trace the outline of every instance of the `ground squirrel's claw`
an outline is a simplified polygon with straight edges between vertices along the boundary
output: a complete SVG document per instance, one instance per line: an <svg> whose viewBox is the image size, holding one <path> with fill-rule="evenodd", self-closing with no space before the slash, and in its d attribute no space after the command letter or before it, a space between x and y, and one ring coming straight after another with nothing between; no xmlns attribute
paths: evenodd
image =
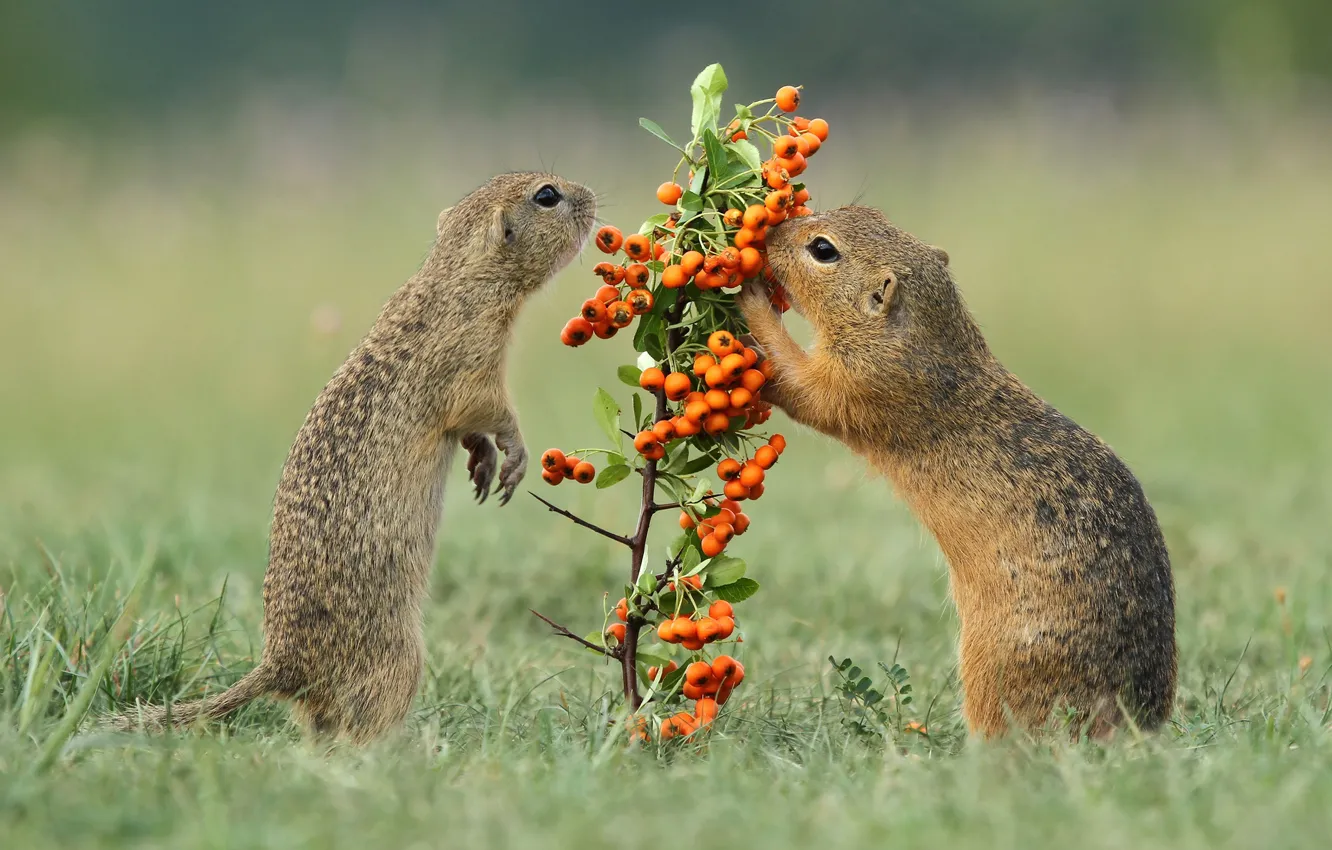
<svg viewBox="0 0 1332 850"><path fill-rule="evenodd" d="M495 475L497 460L496 446L484 434L468 434L462 441L462 445L469 452L468 469L470 479L475 486L475 495L479 503L484 503L490 492L490 485Z"/></svg>
<svg viewBox="0 0 1332 850"><path fill-rule="evenodd" d="M502 492L499 502L501 506L505 505L509 502L525 475L528 462L526 449L521 440L511 442L500 440L500 447L505 453L505 460L500 470L500 480L495 492Z"/></svg>

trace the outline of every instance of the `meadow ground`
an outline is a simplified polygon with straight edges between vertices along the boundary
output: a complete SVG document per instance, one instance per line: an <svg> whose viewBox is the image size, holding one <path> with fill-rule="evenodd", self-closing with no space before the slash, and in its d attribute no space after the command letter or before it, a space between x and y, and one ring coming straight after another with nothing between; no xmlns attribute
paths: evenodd
<svg viewBox="0 0 1332 850"><path fill-rule="evenodd" d="M520 498L506 508L470 503L455 469L426 622L430 668L405 740L329 757L299 742L282 705L257 702L213 734L158 738L80 735L44 770L39 757L84 680L141 562L155 568L135 611L133 653L119 655L91 705L96 713L133 698L220 688L248 668L258 650L270 497L291 437L320 386L424 253L437 210L492 171L547 161L603 192L605 219L630 226L652 211L651 192L670 166L658 144L635 129L599 128L596 145L575 145L588 126L535 142L514 123L451 146L448 126L400 126L396 134L288 115L304 134L278 137L261 111L223 138L146 138L84 148L34 136L8 152L0 169L0 570L0 847L25 848L702 846L1322 847L1332 826L1329 672L1332 665L1332 338L1324 327L1332 306L1332 156L1310 116L1197 121L1171 112L1111 125L996 109L992 116L856 128L849 117L809 172L818 206L862 198L950 253L964 292L1000 358L1049 400L1112 443L1141 477L1170 543L1177 578L1180 691L1173 725L1158 736L1097 746L979 745L962 735L946 574L937 549L888 490L842 448L775 418L791 443L737 551L764 589L741 607L747 679L705 747L629 750L603 728L617 673L541 627L530 606L588 632L625 571L620 552ZM595 442L590 400L599 383L627 398L613 367L629 360L623 339L574 351L559 346L558 329L591 287L589 253L532 303L520 321L509 371L531 449ZM904 665L917 695L900 720L925 722L930 735L851 733L827 656ZM631 493L564 487L553 493L565 504L611 526L628 523Z"/></svg>

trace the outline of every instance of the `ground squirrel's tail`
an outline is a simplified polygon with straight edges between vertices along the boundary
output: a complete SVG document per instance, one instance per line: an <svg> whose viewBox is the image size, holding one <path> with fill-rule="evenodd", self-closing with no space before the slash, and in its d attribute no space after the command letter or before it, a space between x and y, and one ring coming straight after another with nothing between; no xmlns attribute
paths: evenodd
<svg viewBox="0 0 1332 850"><path fill-rule="evenodd" d="M132 731L142 729L148 731L161 731L168 727L186 727L201 719L218 720L232 713L251 701L270 692L274 684L274 677L269 669L261 664L224 692L216 696L167 705L137 705L120 714L108 717L103 721L107 727L119 731Z"/></svg>

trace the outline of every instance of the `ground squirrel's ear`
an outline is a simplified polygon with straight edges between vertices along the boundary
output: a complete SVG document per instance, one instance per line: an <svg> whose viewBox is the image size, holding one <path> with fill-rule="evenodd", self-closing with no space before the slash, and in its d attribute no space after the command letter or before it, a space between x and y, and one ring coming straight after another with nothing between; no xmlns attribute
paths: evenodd
<svg viewBox="0 0 1332 850"><path fill-rule="evenodd" d="M489 222L486 233L486 247L488 251L495 251L506 245L510 244L516 239L515 234L507 212L504 208L498 207L494 211Z"/></svg>
<svg viewBox="0 0 1332 850"><path fill-rule="evenodd" d="M866 304L866 312L872 316L882 316L889 310L896 292L898 281L897 275L890 271L886 275L881 286L871 291L867 297Z"/></svg>
<svg viewBox="0 0 1332 850"><path fill-rule="evenodd" d="M446 220L449 213L452 209L452 206L441 211L437 219L437 236L442 235Z"/></svg>
<svg viewBox="0 0 1332 850"><path fill-rule="evenodd" d="M950 261L950 257L947 251L940 247L936 246L929 246L943 266L947 267Z"/></svg>

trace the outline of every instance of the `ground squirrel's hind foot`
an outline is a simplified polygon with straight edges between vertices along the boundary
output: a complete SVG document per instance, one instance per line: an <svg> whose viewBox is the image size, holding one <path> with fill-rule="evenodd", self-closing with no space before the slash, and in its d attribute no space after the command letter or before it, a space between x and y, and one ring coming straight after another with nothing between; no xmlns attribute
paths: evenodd
<svg viewBox="0 0 1332 850"><path fill-rule="evenodd" d="M498 457L496 447L485 434L473 433L464 436L461 443L469 455L467 467L470 479L475 488L475 495L479 503L484 503L490 493L490 487L495 475Z"/></svg>

